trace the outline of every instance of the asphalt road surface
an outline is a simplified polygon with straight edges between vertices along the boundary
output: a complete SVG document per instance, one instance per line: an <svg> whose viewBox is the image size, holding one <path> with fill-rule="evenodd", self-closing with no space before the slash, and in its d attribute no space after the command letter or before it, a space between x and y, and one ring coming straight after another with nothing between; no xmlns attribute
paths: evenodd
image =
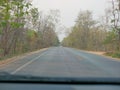
<svg viewBox="0 0 120 90"><path fill-rule="evenodd" d="M33 54L29 56L27 56L21 59L3 66L1 67L0 68L0 72L5 71L3 72L7 72L11 74L20 75L29 75L38 76L43 77L41 76L48 77L46 76L53 77L120 77L120 61L115 59L109 58L106 57L93 54L87 53L86 52L75 49L63 47L51 47L44 51L40 52L36 53L38 54Z"/></svg>

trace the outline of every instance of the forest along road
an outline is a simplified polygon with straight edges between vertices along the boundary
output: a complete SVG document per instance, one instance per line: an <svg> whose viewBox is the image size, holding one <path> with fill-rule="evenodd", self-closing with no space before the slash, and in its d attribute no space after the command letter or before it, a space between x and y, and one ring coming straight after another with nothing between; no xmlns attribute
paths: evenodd
<svg viewBox="0 0 120 90"><path fill-rule="evenodd" d="M50 47L52 48L48 48L48 50L40 52L37 53L30 56L27 56L21 59L22 60L17 60L14 62L8 64L1 67L0 68L0 72L7 72L11 74L18 75L30 75L44 77L48 77L46 76L53 77L120 77L120 63L119 59L118 61L111 58L111 59L106 57L93 54L82 51L75 49L64 47Z"/></svg>

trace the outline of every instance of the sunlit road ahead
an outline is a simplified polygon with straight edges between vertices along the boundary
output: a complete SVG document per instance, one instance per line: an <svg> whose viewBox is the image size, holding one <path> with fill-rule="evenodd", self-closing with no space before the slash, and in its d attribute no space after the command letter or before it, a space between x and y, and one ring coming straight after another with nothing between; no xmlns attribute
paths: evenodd
<svg viewBox="0 0 120 90"><path fill-rule="evenodd" d="M70 48L62 47L52 47L48 49L48 50L34 54L30 56L27 56L20 60L18 60L2 67L0 67L0 72L4 71L12 74L23 75L43 76L56 77L120 77L120 61L119 61L105 57L93 54L88 53L78 50Z"/></svg>

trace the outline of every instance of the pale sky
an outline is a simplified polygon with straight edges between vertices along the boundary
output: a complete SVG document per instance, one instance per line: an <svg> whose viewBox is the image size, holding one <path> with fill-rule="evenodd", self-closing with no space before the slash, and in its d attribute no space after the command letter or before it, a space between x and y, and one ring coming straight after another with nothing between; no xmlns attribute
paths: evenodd
<svg viewBox="0 0 120 90"><path fill-rule="evenodd" d="M68 28L74 25L75 19L76 19L78 14L80 10L89 10L93 12L94 17L98 17L104 15L104 11L107 6L107 4L109 0L33 0L33 2L32 2L35 7L36 7L41 11L45 11L45 12L51 9L58 9L60 10L61 18L61 22L64 26ZM63 35L60 35L60 39L62 39L64 37L64 33Z"/></svg>

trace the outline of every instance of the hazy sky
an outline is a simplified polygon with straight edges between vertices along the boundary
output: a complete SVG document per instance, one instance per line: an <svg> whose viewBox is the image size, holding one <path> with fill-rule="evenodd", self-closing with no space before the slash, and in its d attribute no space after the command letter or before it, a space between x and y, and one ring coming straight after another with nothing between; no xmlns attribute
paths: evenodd
<svg viewBox="0 0 120 90"><path fill-rule="evenodd" d="M98 17L104 14L104 11L107 6L107 2L110 0L33 0L33 2L32 2L34 6L38 8L38 9L43 11L47 11L51 9L59 9L61 14L61 23L67 27L70 27L74 25L74 22L80 10L91 10L93 13L94 17ZM62 38L63 36L64 35L59 36Z"/></svg>

